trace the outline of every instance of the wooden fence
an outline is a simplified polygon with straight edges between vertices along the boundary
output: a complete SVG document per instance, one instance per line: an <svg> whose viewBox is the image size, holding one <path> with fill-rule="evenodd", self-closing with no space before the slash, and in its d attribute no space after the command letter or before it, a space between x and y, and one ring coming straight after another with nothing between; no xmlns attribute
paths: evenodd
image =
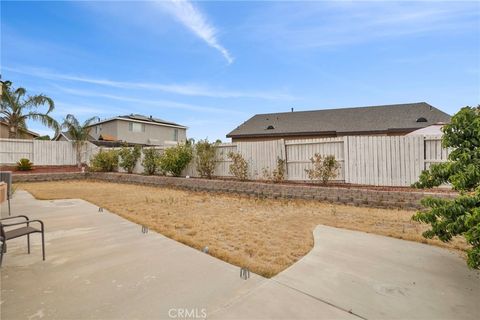
<svg viewBox="0 0 480 320"><path fill-rule="evenodd" d="M0 165L14 165L20 158L27 158L35 164L33 165L73 165L77 164L76 153L76 149L72 142L62 141L24 140L26 139L0 139ZM97 152L98 147L89 142L88 142L81 148L81 158L82 162L88 162L91 156Z"/></svg>
<svg viewBox="0 0 480 320"><path fill-rule="evenodd" d="M310 159L316 153L323 155L334 155L340 165L336 179L347 183L386 186L407 186L416 181L422 170L429 168L431 164L446 161L449 151L441 147L441 136L350 136L344 137L314 139L282 140L228 143L219 145L217 152L218 161L215 171L215 176L230 176L229 169L231 161L226 155L230 152L238 152L249 162L249 178L254 179L264 179L264 172L272 172L276 167L277 158L286 160L287 180L308 180L305 170L311 167ZM23 157L28 158L38 165L71 165L76 163L75 150L71 142L62 142L0 139L0 164L11 164ZM82 162L87 160L100 149L89 142L82 150ZM199 176L193 160L186 169L183 174L193 177ZM140 160L134 171L140 173L144 171ZM165 147L157 147L161 154Z"/></svg>

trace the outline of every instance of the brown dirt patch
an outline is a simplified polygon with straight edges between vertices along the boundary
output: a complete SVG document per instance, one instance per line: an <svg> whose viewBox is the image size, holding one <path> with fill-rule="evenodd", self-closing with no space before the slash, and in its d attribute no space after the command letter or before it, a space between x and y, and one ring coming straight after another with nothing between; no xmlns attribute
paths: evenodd
<svg viewBox="0 0 480 320"><path fill-rule="evenodd" d="M366 208L332 204L309 200L260 199L224 194L186 191L166 188L81 180L76 181L44 182L18 184L19 188L29 191L38 199L55 199L80 198L105 208L136 223L144 225L166 236L198 249L208 246L211 255L235 265L248 267L254 272L270 278L294 263L310 251L313 245L313 230L318 224L362 231L461 250L467 249L467 245L463 240L458 238L446 244L436 240L425 240L421 234L427 226L411 221L413 211Z"/></svg>

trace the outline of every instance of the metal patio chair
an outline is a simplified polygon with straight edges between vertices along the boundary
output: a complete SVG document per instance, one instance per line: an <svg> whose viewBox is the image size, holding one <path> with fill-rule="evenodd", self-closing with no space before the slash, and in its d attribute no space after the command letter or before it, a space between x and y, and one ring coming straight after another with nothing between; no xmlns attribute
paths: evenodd
<svg viewBox="0 0 480 320"><path fill-rule="evenodd" d="M12 194L12 172L10 171L0 171L0 181L7 183L7 191L8 211L10 217L11 215L11 208L10 201Z"/></svg>
<svg viewBox="0 0 480 320"><path fill-rule="evenodd" d="M40 220L30 220L26 215L20 215L16 216L5 218L0 219L0 239L1 243L0 260L0 267L2 263L3 257L7 250L7 241L18 237L27 236L27 240L28 254L30 254L30 234L37 233L41 233L42 247L42 256L45 261L45 252L44 229L44 223ZM13 220L15 219L24 219L24 221L16 222L11 222L5 223L6 220ZM40 227L39 229L33 227L29 225L32 223L38 223ZM17 227L12 229L11 227Z"/></svg>

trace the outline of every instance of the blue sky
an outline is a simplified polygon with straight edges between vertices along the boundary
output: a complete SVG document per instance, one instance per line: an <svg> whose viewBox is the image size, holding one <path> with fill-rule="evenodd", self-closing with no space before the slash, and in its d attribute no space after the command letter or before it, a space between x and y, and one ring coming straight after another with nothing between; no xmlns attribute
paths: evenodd
<svg viewBox="0 0 480 320"><path fill-rule="evenodd" d="M277 1L250 2L216 1L137 2L117 1L66 1L46 2L1 1L1 77L24 87L31 93L43 93L53 98L56 104L55 116L59 121L70 112L82 120L96 115L102 118L131 113L150 115L187 125L189 137L227 140L224 135L255 114L296 110L305 110L425 101L451 114L464 105L477 105L480 101L480 2L410 1L397 2L321 1L297 2ZM29 123L30 129L47 134L47 129L36 123Z"/></svg>

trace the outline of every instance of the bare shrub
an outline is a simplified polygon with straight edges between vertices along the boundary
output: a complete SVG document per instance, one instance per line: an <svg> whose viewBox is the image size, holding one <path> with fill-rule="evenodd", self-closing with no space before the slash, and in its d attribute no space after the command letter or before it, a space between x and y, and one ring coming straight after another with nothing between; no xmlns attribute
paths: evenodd
<svg viewBox="0 0 480 320"><path fill-rule="evenodd" d="M227 156L234 162L229 166L229 173L231 174L238 179L243 181L248 179L248 167L249 169L248 163L243 157L240 153L234 152L229 152Z"/></svg>
<svg viewBox="0 0 480 320"><path fill-rule="evenodd" d="M272 180L277 183L282 181L285 180L286 176L286 160L281 158L277 157L277 160L276 169L273 170L272 175Z"/></svg>
<svg viewBox="0 0 480 320"><path fill-rule="evenodd" d="M338 174L339 164L333 155L328 155L324 157L317 153L310 159L313 167L305 170L310 180L315 180L320 181L325 185L328 181L328 180L336 178Z"/></svg>

